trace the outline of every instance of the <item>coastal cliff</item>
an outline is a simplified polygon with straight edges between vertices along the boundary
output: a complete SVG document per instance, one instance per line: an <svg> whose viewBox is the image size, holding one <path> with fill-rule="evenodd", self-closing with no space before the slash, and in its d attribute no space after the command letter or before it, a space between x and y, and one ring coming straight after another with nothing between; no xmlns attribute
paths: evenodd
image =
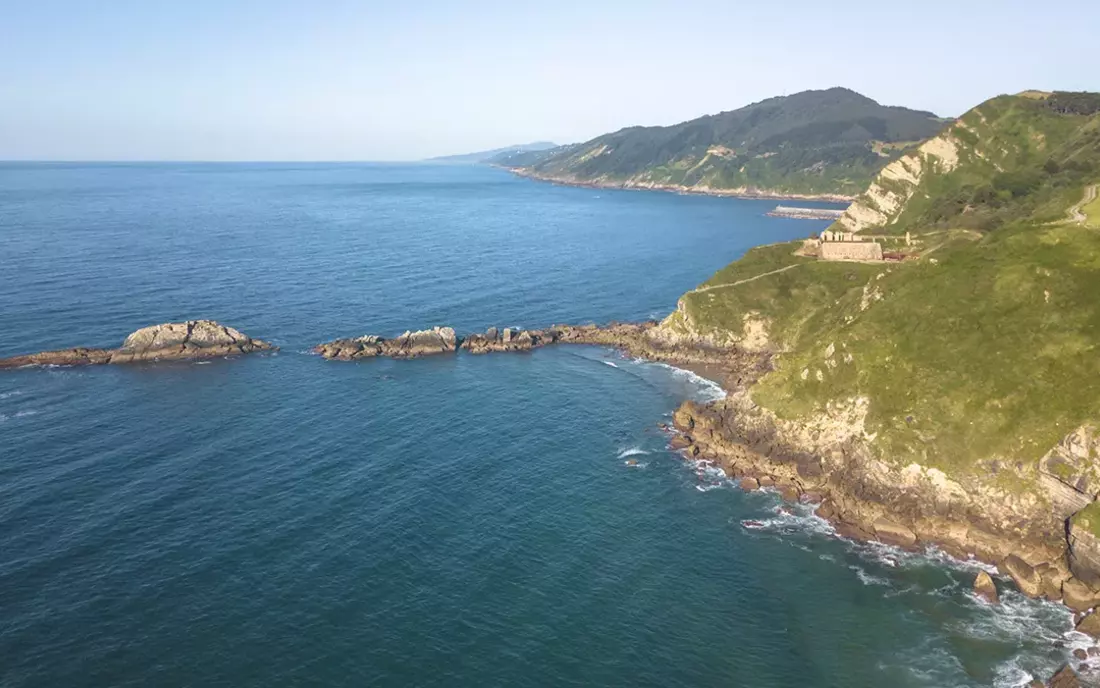
<svg viewBox="0 0 1100 688"><path fill-rule="evenodd" d="M676 412L677 446L693 458L712 460L749 487L774 484L789 497L819 502L818 514L833 521L841 534L908 547L936 545L960 557L972 556L998 565L1029 596L1060 600L1079 613L1100 605L1100 372L1094 353L1100 345L1100 310L1093 296L1100 287L1100 237L1068 215L1100 175L1100 94L1028 94L995 98L962 116L958 123L885 168L840 220L838 229L892 237L909 232L913 244L904 262L834 263L816 260L797 242L756 248L680 299L677 310L652 331L652 338L757 353L768 362L762 375L728 387L727 398L707 404L686 403ZM1100 618L1083 618L1078 629L1096 636Z"/></svg>
<svg viewBox="0 0 1100 688"><path fill-rule="evenodd" d="M237 330L210 320L195 320L178 323L167 323L142 328L129 335L118 349L105 349L81 347L43 352L0 359L0 368L16 368L28 366L70 365L101 365L163 360L192 360L229 356L276 349L271 344L249 337Z"/></svg>

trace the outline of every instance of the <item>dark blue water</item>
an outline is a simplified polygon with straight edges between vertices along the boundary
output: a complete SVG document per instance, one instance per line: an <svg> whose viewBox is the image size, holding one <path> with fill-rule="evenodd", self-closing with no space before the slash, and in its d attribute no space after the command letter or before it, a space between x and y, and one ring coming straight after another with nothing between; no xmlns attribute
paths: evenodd
<svg viewBox="0 0 1100 688"><path fill-rule="evenodd" d="M1059 665L1067 651L1051 647L1070 627L1063 610L1007 593L1005 606L991 609L967 594L975 567L838 540L804 509L781 515L773 494L743 494L670 454L658 425L686 396L705 398L716 390L688 374L591 347L541 349L533 354L336 364L304 353L313 344L335 337L444 325L459 329L658 317L673 309L677 297L753 245L804 236L825 224L763 217L774 203L556 187L483 168L358 165L0 165L0 356L77 345L114 345L140 325L211 317L283 346L279 354L208 363L9 371L0 376L0 686L802 686L1013 686ZM765 522L759 531L740 526L747 517Z"/></svg>

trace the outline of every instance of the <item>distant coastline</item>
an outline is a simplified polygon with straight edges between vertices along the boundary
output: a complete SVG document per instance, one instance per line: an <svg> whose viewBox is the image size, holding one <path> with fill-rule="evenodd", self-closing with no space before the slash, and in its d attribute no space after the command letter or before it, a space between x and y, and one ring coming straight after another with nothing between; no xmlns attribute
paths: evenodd
<svg viewBox="0 0 1100 688"><path fill-rule="evenodd" d="M518 176L565 186L595 188L629 190L659 191L690 195L716 196L755 200L790 200L838 203L850 203L855 200L855 196L836 194L806 194L784 193L751 187L745 187L726 189L703 186L687 186L671 184L604 181L584 181L571 178L540 174L525 168L508 167L503 165L491 164L489 165L508 171Z"/></svg>

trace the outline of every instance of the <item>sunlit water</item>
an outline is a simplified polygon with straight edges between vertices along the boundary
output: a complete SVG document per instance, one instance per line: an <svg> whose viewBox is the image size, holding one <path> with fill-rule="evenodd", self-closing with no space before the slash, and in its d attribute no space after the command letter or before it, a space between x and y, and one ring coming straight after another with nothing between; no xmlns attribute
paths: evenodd
<svg viewBox="0 0 1100 688"><path fill-rule="evenodd" d="M1078 640L1063 609L1006 592L1004 605L991 608L968 593L977 566L842 541L804 506L783 514L774 494L741 494L719 475L669 454L660 424L685 397L714 398L716 388L689 374L594 347L546 348L530 354L337 364L307 354L310 345L336 337L451 324L459 330L660 317L674 308L676 298L753 245L802 237L826 224L763 217L775 203L557 187L474 167L351 165L0 165L0 356L74 345L114 345L140 325L200 317L214 318L282 346L279 354L205 363L8 371L0 375L0 686L538 685L912 687L1017 685L1055 670Z"/></svg>

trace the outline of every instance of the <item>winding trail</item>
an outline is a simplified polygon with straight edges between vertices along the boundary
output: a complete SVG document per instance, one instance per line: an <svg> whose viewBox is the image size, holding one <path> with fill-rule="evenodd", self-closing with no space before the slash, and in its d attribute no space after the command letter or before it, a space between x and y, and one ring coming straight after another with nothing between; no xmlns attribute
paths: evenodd
<svg viewBox="0 0 1100 688"><path fill-rule="evenodd" d="M1097 198L1098 188L1100 184L1092 184L1085 189L1084 197L1077 203L1068 209L1067 214L1069 221L1079 224L1085 224L1088 220L1088 216L1081 210L1084 206L1089 204Z"/></svg>
<svg viewBox="0 0 1100 688"><path fill-rule="evenodd" d="M798 263L791 265L734 282L730 283L700 287L690 290L687 294L696 293L700 293L717 289L737 286L746 283L754 281L767 276L777 274L808 263Z"/></svg>

